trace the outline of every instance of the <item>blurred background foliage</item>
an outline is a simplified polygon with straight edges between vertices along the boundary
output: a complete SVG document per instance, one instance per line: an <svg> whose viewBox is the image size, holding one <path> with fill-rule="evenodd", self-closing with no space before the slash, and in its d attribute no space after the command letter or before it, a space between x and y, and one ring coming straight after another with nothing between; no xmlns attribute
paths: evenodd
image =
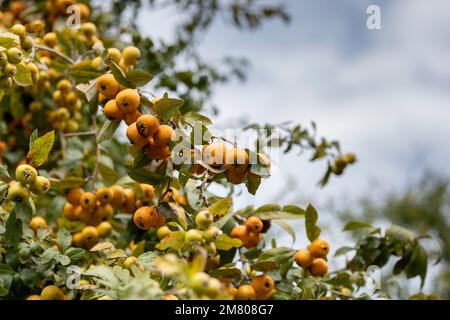
<svg viewBox="0 0 450 320"><path fill-rule="evenodd" d="M429 234L440 243L430 241L429 245L440 261L438 272L431 283L432 291L444 298L450 299L450 200L450 180L434 172L425 172L420 180L407 187L403 191L386 193L381 199L375 199L374 194L364 197L356 208L348 208L339 212L339 218L343 221L348 221L352 219L357 219L373 223L387 222L403 226L420 234Z"/></svg>

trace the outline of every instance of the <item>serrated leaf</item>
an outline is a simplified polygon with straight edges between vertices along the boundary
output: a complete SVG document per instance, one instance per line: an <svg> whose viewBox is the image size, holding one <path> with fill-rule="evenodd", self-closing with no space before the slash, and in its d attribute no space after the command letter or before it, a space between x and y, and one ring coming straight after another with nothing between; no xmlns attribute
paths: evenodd
<svg viewBox="0 0 450 320"><path fill-rule="evenodd" d="M19 43L20 45L20 38L15 34L8 32L3 32L5 33L0 33L0 46L5 48L6 49L17 46Z"/></svg>
<svg viewBox="0 0 450 320"><path fill-rule="evenodd" d="M227 235L228 234L223 233L219 235L219 237L215 240L215 244L218 250L222 250L227 251L233 248L238 248L242 246L243 245L242 241L236 238L232 238Z"/></svg>
<svg viewBox="0 0 450 320"><path fill-rule="evenodd" d="M13 209L10 214L8 220L6 221L5 228L6 230L4 235L4 239L5 243L9 245L13 245L17 243L20 239L22 235L22 227L21 220L17 219L15 211L15 209Z"/></svg>
<svg viewBox="0 0 450 320"><path fill-rule="evenodd" d="M55 258L59 255L59 251L55 248L53 247L51 247L47 249L41 254L42 263L45 264L49 262Z"/></svg>
<svg viewBox="0 0 450 320"><path fill-rule="evenodd" d="M200 121L203 125L207 126L212 124L212 121L207 117L198 113L191 111L184 115L184 118L185 122L192 124L193 124L198 121Z"/></svg>
<svg viewBox="0 0 450 320"><path fill-rule="evenodd" d="M124 72L123 71L115 62L111 60L110 62L110 66L111 72L118 83L128 88L135 88L133 84L128 81L127 80Z"/></svg>
<svg viewBox="0 0 450 320"><path fill-rule="evenodd" d="M173 98L169 98L166 92L163 97L157 100L153 105L153 111L160 117L165 121L169 119L181 108L184 103L184 101L180 99Z"/></svg>
<svg viewBox="0 0 450 320"><path fill-rule="evenodd" d="M17 218L21 220L24 224L28 225L30 222L33 214L34 204L34 202L32 206L32 200L30 197L29 201L25 201L21 203L17 203L15 206L15 210Z"/></svg>
<svg viewBox="0 0 450 320"><path fill-rule="evenodd" d="M54 131L50 131L50 132L36 139L32 145L27 155L26 159L27 163L35 167L38 167L44 163L47 159L48 155L52 148L55 140L55 136Z"/></svg>
<svg viewBox="0 0 450 320"><path fill-rule="evenodd" d="M57 240L63 252L65 252L68 247L70 246L72 239L70 232L63 228L63 229L58 230L57 236Z"/></svg>
<svg viewBox="0 0 450 320"><path fill-rule="evenodd" d="M125 74L127 81L132 83L135 87L141 87L145 85L150 82L153 78L153 76L149 73L143 70L137 69L129 71Z"/></svg>
<svg viewBox="0 0 450 320"><path fill-rule="evenodd" d="M172 232L161 240L155 247L156 248L161 251L167 250L167 249L171 248L176 250L180 250L184 245L185 233L184 231L176 231Z"/></svg>
<svg viewBox="0 0 450 320"><path fill-rule="evenodd" d="M6 182L0 181L0 202L6 197L8 190L8 184Z"/></svg>
<svg viewBox="0 0 450 320"><path fill-rule="evenodd" d="M66 250L65 255L69 257L71 262L73 263L82 259L84 256L86 252L84 249L80 248L75 248L71 247Z"/></svg>
<svg viewBox="0 0 450 320"><path fill-rule="evenodd" d="M215 269L209 271L209 275L215 277L237 278L240 278L242 274L242 271L239 269L235 267L223 267Z"/></svg>
<svg viewBox="0 0 450 320"><path fill-rule="evenodd" d="M232 207L232 203L233 201L231 196L224 198L217 201L211 204L211 205L208 209L209 211L213 216L217 216L221 217L225 215L229 212Z"/></svg>
<svg viewBox="0 0 450 320"><path fill-rule="evenodd" d="M33 84L33 82L30 69L25 65L22 63L20 63L15 66L17 70L13 77L14 82L18 85L21 86L28 86Z"/></svg>
<svg viewBox="0 0 450 320"><path fill-rule="evenodd" d="M305 225L307 236L310 241L311 242L318 238L320 236L321 230L316 224L316 223L318 219L318 214L316 210L312 205L308 205L305 216Z"/></svg>
<svg viewBox="0 0 450 320"><path fill-rule="evenodd" d="M251 265L251 269L257 271L265 272L269 272L275 269L277 265L277 264L275 261L271 260L266 260L262 261L258 261Z"/></svg>
<svg viewBox="0 0 450 320"><path fill-rule="evenodd" d="M114 184L117 180L119 177L116 171L105 164L100 162L98 165L99 169L101 175L105 181L107 183L110 185Z"/></svg>
<svg viewBox="0 0 450 320"><path fill-rule="evenodd" d="M417 243L414 248L411 258L405 270L405 273L409 279L416 276L420 276L421 280L421 288L423 288L424 283L427 271L428 259L428 255L426 251L420 243Z"/></svg>
<svg viewBox="0 0 450 320"><path fill-rule="evenodd" d="M136 169L128 167L126 167L129 177L136 181L136 182L152 184L153 185L160 183L164 178L164 176L158 173L153 172L145 168L140 168Z"/></svg>
<svg viewBox="0 0 450 320"><path fill-rule="evenodd" d="M110 139L114 134L118 127L120 123L119 122L106 120L98 133L97 138L97 143L99 144Z"/></svg>
<svg viewBox="0 0 450 320"><path fill-rule="evenodd" d="M256 193L261 183L262 178L261 177L249 175L246 180L245 184L248 192L253 195L256 195Z"/></svg>
<svg viewBox="0 0 450 320"><path fill-rule="evenodd" d="M148 269L152 268L155 261L158 256L158 255L156 252L152 251L147 251L149 252L145 252L139 255L137 259L137 263L143 266L144 266L144 268Z"/></svg>
<svg viewBox="0 0 450 320"><path fill-rule="evenodd" d="M69 72L70 76L78 83L88 83L88 82L97 78L103 74L103 72L93 67L90 60L84 60L75 64L70 67Z"/></svg>
<svg viewBox="0 0 450 320"><path fill-rule="evenodd" d="M10 176L8 171L4 165L0 163L0 179L7 182L10 180Z"/></svg>
<svg viewBox="0 0 450 320"><path fill-rule="evenodd" d="M67 177L66 177L62 180L50 179L51 184L54 189L58 189L58 190L74 188L80 187L84 185L86 181L85 179L81 177L69 176Z"/></svg>
<svg viewBox="0 0 450 320"><path fill-rule="evenodd" d="M90 103L98 94L95 84L96 84L96 80L92 80L85 84L81 83L76 85L76 89L81 92L84 93L85 96L87 101ZM96 101L97 103L99 102L97 101Z"/></svg>

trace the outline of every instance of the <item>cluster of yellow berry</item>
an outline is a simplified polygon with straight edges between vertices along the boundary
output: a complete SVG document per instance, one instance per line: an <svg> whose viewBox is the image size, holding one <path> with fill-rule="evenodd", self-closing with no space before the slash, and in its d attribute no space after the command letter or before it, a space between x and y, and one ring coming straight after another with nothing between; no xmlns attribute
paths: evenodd
<svg viewBox="0 0 450 320"><path fill-rule="evenodd" d="M235 147L231 148L224 143L212 143L203 147L202 152L202 158L208 166L215 168L225 168L225 177L227 181L233 184L241 184L250 176L259 176L250 171L249 158L248 152L243 149ZM260 153L258 159L258 164L264 167L267 175L270 169L271 163L268 157ZM192 173L199 174L203 173L206 169L202 166L198 164L194 164L191 169Z"/></svg>
<svg viewBox="0 0 450 320"><path fill-rule="evenodd" d="M247 219L245 225L238 225L233 228L231 233L231 237L240 239L246 248L249 249L257 246L262 239L262 233L265 229L263 221L257 217L253 216Z"/></svg>
<svg viewBox="0 0 450 320"><path fill-rule="evenodd" d="M30 165L26 164L22 164L17 167L15 172L16 180L10 181L7 196L9 200L17 203L21 203L27 201L30 196L30 191L36 195L43 195L49 191L50 187L50 181L45 177L39 176L37 170Z"/></svg>
<svg viewBox="0 0 450 320"><path fill-rule="evenodd" d="M316 239L309 245L307 249L301 249L297 251L294 256L294 259L297 264L304 269L309 271L311 275L317 277L325 275L328 271L328 264L325 259L330 249L328 242L322 239Z"/></svg>
<svg viewBox="0 0 450 320"><path fill-rule="evenodd" d="M168 125L160 124L157 118L152 115L141 115L136 121L128 126L126 134L131 143L137 147L137 148L144 149L144 153L151 159L160 160L166 159L170 154L169 143L174 135L174 129Z"/></svg>
<svg viewBox="0 0 450 320"><path fill-rule="evenodd" d="M7 49L3 48L0 48L0 89L6 90L12 87L13 83L13 78L17 71L18 65L24 66L30 70L32 81L36 83L39 79L39 69L34 63L25 61L24 56L24 51L29 51L33 46L33 41L31 37L26 35L26 29L24 25L20 24L15 24L8 30L12 33L18 36L20 40L16 46Z"/></svg>
<svg viewBox="0 0 450 320"><path fill-rule="evenodd" d="M107 55L105 59L99 56L94 58L91 62L91 66L99 70L100 70L107 66L111 64L111 60L117 65L118 65L123 72L127 72L133 69L138 62L141 56L140 50L136 47L132 46L128 46L121 51L116 48L109 48L107 51Z"/></svg>
<svg viewBox="0 0 450 320"><path fill-rule="evenodd" d="M244 284L236 288L229 284L225 287L225 292L232 297L237 300L269 300L275 291L275 285L274 281L271 276L263 274L263 275L254 276L250 284Z"/></svg>
<svg viewBox="0 0 450 320"><path fill-rule="evenodd" d="M77 132L79 128L79 122L81 121L82 117L80 110L82 105L78 92L74 89L70 81L66 79L63 79L58 82L55 90L52 95L53 99L57 104L58 108L50 111L47 118L53 127L54 129L69 133L72 132Z"/></svg>

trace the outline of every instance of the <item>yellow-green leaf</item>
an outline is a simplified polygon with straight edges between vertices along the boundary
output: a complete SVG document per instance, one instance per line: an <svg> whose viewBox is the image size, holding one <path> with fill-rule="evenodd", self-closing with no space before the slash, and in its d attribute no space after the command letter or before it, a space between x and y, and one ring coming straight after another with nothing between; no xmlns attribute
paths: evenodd
<svg viewBox="0 0 450 320"><path fill-rule="evenodd" d="M157 100L153 105L153 111L164 120L167 120L171 118L181 107L184 103L184 101L180 99L173 98L169 98L166 92L163 97Z"/></svg>
<svg viewBox="0 0 450 320"><path fill-rule="evenodd" d="M242 246L243 245L242 241L236 238L232 238L227 235L228 234L223 233L216 239L215 243L218 250L223 250L227 251L233 248L237 248Z"/></svg>
<svg viewBox="0 0 450 320"><path fill-rule="evenodd" d="M31 76L31 72L25 64L21 63L20 63L16 65L17 70L18 71L14 74L13 79L16 84L20 86L28 86L33 84L33 81Z"/></svg>
<svg viewBox="0 0 450 320"><path fill-rule="evenodd" d="M155 246L157 249L162 251L171 248L177 250L181 249L184 245L185 232L183 231L176 231L171 233L165 237Z"/></svg>
<svg viewBox="0 0 450 320"><path fill-rule="evenodd" d="M32 146L27 155L26 159L27 163L33 166L38 167L44 163L47 159L48 155L52 148L54 143L55 137L54 131L52 131L40 137L33 142Z"/></svg>
<svg viewBox="0 0 450 320"><path fill-rule="evenodd" d="M209 207L209 211L212 215L221 217L227 214L230 210L232 206L232 197L226 197L215 202Z"/></svg>

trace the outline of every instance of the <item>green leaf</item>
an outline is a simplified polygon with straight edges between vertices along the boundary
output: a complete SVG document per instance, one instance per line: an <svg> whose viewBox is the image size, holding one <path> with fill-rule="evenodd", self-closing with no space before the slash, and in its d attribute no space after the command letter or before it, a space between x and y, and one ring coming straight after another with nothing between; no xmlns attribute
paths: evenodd
<svg viewBox="0 0 450 320"><path fill-rule="evenodd" d="M20 37L15 34L8 32L3 32L5 33L0 33L0 47L4 47L6 49L17 46L19 43L20 45Z"/></svg>
<svg viewBox="0 0 450 320"><path fill-rule="evenodd" d="M428 255L426 251L420 243L417 243L414 248L410 261L405 270L405 273L409 279L416 276L420 276L421 280L421 288L423 288L424 282L426 277L428 260Z"/></svg>
<svg viewBox="0 0 450 320"><path fill-rule="evenodd" d="M142 240L136 245L131 254L133 256L138 257L144 252L145 246L145 240Z"/></svg>
<svg viewBox="0 0 450 320"><path fill-rule="evenodd" d="M143 70L137 69L130 71L126 73L126 80L134 85L134 87L141 87L145 85L153 79L153 76L149 73Z"/></svg>
<svg viewBox="0 0 450 320"><path fill-rule="evenodd" d="M17 203L15 206L15 211L18 219L20 219L26 226L30 223L33 213L34 209L33 211L34 204L34 202L32 206L32 200L30 197L29 201L26 201L21 203Z"/></svg>
<svg viewBox="0 0 450 320"><path fill-rule="evenodd" d="M103 74L103 72L93 67L90 60L84 60L75 64L70 67L69 72L70 76L78 83L86 83L98 77Z"/></svg>
<svg viewBox="0 0 450 320"><path fill-rule="evenodd" d="M8 172L8 171L4 165L0 163L0 179L7 182L10 180L10 176Z"/></svg>
<svg viewBox="0 0 450 320"><path fill-rule="evenodd" d="M16 274L16 271L9 265L8 264L0 263L0 276L7 275L12 275Z"/></svg>
<svg viewBox="0 0 450 320"><path fill-rule="evenodd" d="M183 231L174 231L165 237L155 246L158 250L163 251L170 248L177 250L179 250L184 246L185 232Z"/></svg>
<svg viewBox="0 0 450 320"><path fill-rule="evenodd" d="M318 214L316 210L312 205L308 205L307 209L306 210L305 221L305 225L307 236L310 242L314 241L316 239L320 236L321 230L316 224L316 223L318 219Z"/></svg>
<svg viewBox="0 0 450 320"><path fill-rule="evenodd" d="M164 176L158 173L155 173L149 170L144 168L134 169L127 166L126 168L128 173L129 177L138 182L142 183L146 183L154 185L160 183L164 178Z"/></svg>
<svg viewBox="0 0 450 320"><path fill-rule="evenodd" d="M251 265L251 269L257 271L265 272L269 272L275 269L277 265L277 264L275 261L271 260L262 260L264 261L259 261Z"/></svg>
<svg viewBox="0 0 450 320"><path fill-rule="evenodd" d="M8 190L8 184L6 182L2 181L0 181L0 202L6 197Z"/></svg>
<svg viewBox="0 0 450 320"><path fill-rule="evenodd" d="M16 65L17 70L18 71L14 74L13 79L16 84L20 86L28 86L33 84L33 82L30 69L25 65L22 63L20 63Z"/></svg>
<svg viewBox="0 0 450 320"><path fill-rule="evenodd" d="M173 98L169 98L166 92L162 97L153 104L153 111L160 117L165 121L169 119L181 108L184 103L184 101L180 99Z"/></svg>
<svg viewBox="0 0 450 320"><path fill-rule="evenodd" d="M414 233L409 230L402 227L395 225L393 225L387 229L385 233L387 237L400 242L410 242L414 240Z"/></svg>
<svg viewBox="0 0 450 320"><path fill-rule="evenodd" d="M144 266L144 268L149 269L153 267L154 262L158 256L157 252L152 251L148 251L143 253L138 256L137 261L140 265Z"/></svg>
<svg viewBox="0 0 450 320"><path fill-rule="evenodd" d="M62 213L66 200L63 196L55 196L49 204L48 207L47 211L46 218L49 223L52 223L56 221L58 217L60 217Z"/></svg>
<svg viewBox="0 0 450 320"><path fill-rule="evenodd" d="M284 220L278 219L280 220L274 220L274 222L278 224L281 227L291 236L292 240L292 244L294 244L296 240L296 235L295 231L289 223L288 223Z"/></svg>
<svg viewBox="0 0 450 320"><path fill-rule="evenodd" d="M227 235L228 234L223 233L219 235L219 237L215 240L215 244L218 250L223 250L227 251L233 248L238 248L242 246L243 245L242 241L236 238L232 238Z"/></svg>
<svg viewBox="0 0 450 320"><path fill-rule="evenodd" d="M212 121L207 117L198 113L190 111L184 115L184 118L185 122L192 124L193 124L198 121L200 121L203 125L207 126L212 124Z"/></svg>
<svg viewBox="0 0 450 320"><path fill-rule="evenodd" d="M365 223L366 222L355 221L351 221L347 223L344 228L343 231L352 231L357 229L366 228L370 228L372 227L371 224Z"/></svg>
<svg viewBox="0 0 450 320"><path fill-rule="evenodd" d="M243 214L243 216L247 216L252 215L256 216L263 220L274 219L281 219L290 220L299 219L304 217L305 211L297 206L291 205L287 205L281 208L278 204L268 204L260 207L253 212L252 211L248 211Z"/></svg>
<svg viewBox="0 0 450 320"><path fill-rule="evenodd" d="M55 258L59 255L59 251L55 248L53 247L51 247L47 249L41 254L42 263L45 264L49 262Z"/></svg>
<svg viewBox="0 0 450 320"><path fill-rule="evenodd" d="M58 242L63 252L65 252L68 247L70 246L72 239L70 232L65 229L59 229L57 235Z"/></svg>
<svg viewBox="0 0 450 320"><path fill-rule="evenodd" d="M71 262L72 263L76 262L82 259L84 256L86 252L84 249L80 248L75 248L71 247L66 250L65 255L69 257Z"/></svg>
<svg viewBox="0 0 450 320"><path fill-rule="evenodd" d="M38 137L38 129L35 129L32 133L29 140L29 148L31 149L34 142L35 142Z"/></svg>
<svg viewBox="0 0 450 320"><path fill-rule="evenodd" d="M97 143L99 144L110 139L114 134L120 123L119 122L106 120L98 133L97 139Z"/></svg>
<svg viewBox="0 0 450 320"><path fill-rule="evenodd" d="M284 262L293 257L295 250L290 248L284 247L278 247L276 248L270 249L260 254L259 258L258 256L258 261L262 261L271 260L275 261L278 265Z"/></svg>
<svg viewBox="0 0 450 320"><path fill-rule="evenodd" d="M107 183L111 185L115 183L119 177L117 172L113 169L103 163L100 162L98 165L99 169L101 175L105 181Z"/></svg>
<svg viewBox="0 0 450 320"><path fill-rule="evenodd" d="M44 163L47 159L48 155L52 148L55 140L55 136L54 131L50 131L50 132L36 139L32 145L27 155L26 159L27 163L35 167L38 167Z"/></svg>
<svg viewBox="0 0 450 320"><path fill-rule="evenodd" d="M245 184L247 189L250 194L255 195L261 183L262 178L261 177L249 175L246 180Z"/></svg>
<svg viewBox="0 0 450 320"><path fill-rule="evenodd" d="M230 278L228 277L236 278L240 278L242 274L241 270L235 267L219 267L221 268L214 269L210 271L209 270L209 275L215 277L225 277Z"/></svg>
<svg viewBox="0 0 450 320"><path fill-rule="evenodd" d="M13 245L17 243L20 239L22 235L22 227L21 220L17 219L15 209L13 209L10 214L5 226L6 230L4 235L4 239L5 243L9 245Z"/></svg>
<svg viewBox="0 0 450 320"><path fill-rule="evenodd" d="M232 197L230 196L225 198L224 198L217 201L211 204L211 205L208 209L210 213L214 216L218 216L221 217L225 215L229 212L232 207Z"/></svg>
<svg viewBox="0 0 450 320"><path fill-rule="evenodd" d="M126 79L126 75L125 74L122 70L115 62L111 60L110 62L110 66L111 72L118 83L128 88L135 88L135 86Z"/></svg>
<svg viewBox="0 0 450 320"><path fill-rule="evenodd" d="M80 187L84 185L86 181L81 177L70 176L66 177L62 180L50 179L51 184L53 188L58 190L74 188Z"/></svg>

